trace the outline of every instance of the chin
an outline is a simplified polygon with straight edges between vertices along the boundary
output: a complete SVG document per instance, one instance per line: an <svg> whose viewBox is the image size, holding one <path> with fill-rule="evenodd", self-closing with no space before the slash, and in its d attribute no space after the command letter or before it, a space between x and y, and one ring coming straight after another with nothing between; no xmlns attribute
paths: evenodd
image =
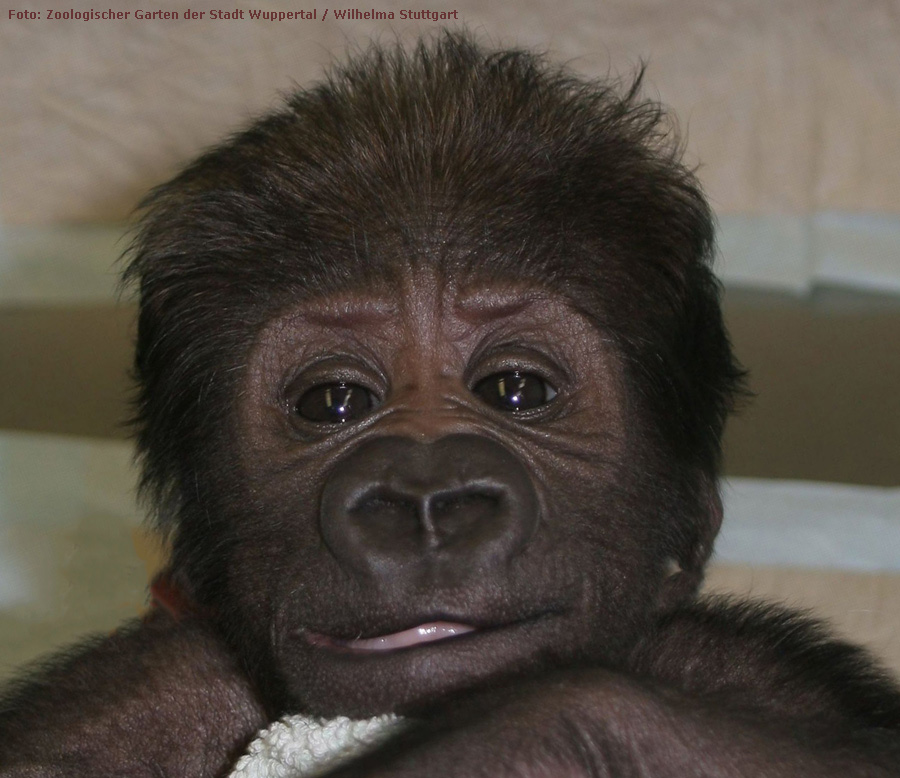
<svg viewBox="0 0 900 778"><path fill-rule="evenodd" d="M453 631L445 628L440 638L433 637L442 630L426 624L420 629L426 639L415 641L411 634L417 630L403 630L397 647L392 640L336 641L300 633L286 646L290 652L282 661L287 688L297 710L321 716L345 715L360 718L388 713L413 714L438 705L449 697L472 688L534 672L559 659L549 647L559 644L557 636L564 627L562 616L548 615L497 627L479 627Z"/></svg>

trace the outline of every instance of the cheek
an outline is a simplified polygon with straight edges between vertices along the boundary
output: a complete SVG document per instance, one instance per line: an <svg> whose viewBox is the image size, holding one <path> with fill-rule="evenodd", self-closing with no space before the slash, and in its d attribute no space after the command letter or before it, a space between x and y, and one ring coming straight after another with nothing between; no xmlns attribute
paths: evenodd
<svg viewBox="0 0 900 778"><path fill-rule="evenodd" d="M222 509L228 512L227 524L233 543L229 563L229 580L240 605L256 611L265 610L271 617L284 591L299 587L298 574L323 576L321 569L323 558L318 513L323 474L321 465L315 461L276 462L270 457L260 457L252 464L251 449L246 449L248 453L244 460L236 489L240 494Z"/></svg>
<svg viewBox="0 0 900 778"><path fill-rule="evenodd" d="M608 449L596 449L589 455L554 460L554 467L540 470L542 500L548 507L544 515L546 547L534 549L537 556L543 556L543 565L551 575L569 576L573 586L578 587L583 617L594 644L627 638L651 607L664 577L662 529L666 520L665 510L655 496L654 480L637 456L630 459L624 446L612 457Z"/></svg>

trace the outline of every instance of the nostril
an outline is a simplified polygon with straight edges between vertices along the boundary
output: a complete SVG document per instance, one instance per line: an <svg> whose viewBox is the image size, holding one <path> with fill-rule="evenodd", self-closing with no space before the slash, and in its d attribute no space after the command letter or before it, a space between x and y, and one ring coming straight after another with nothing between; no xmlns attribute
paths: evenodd
<svg viewBox="0 0 900 778"><path fill-rule="evenodd" d="M486 489L475 486L435 494L424 500L422 520L431 548L455 546L461 548L465 546L476 546L490 537L505 533L509 515L506 497L502 490Z"/></svg>
<svg viewBox="0 0 900 778"><path fill-rule="evenodd" d="M418 513L417 501L413 498L386 490L377 490L361 496L350 505L348 511L351 515L368 518L390 518L413 517Z"/></svg>
<svg viewBox="0 0 900 778"><path fill-rule="evenodd" d="M474 527L498 519L507 512L507 498L503 489L481 484L473 484L443 490L417 489L404 490L382 484L367 490L350 500L347 509L347 517L361 526L391 528L396 532L410 532L415 528L429 536L446 538L461 531L466 527Z"/></svg>
<svg viewBox="0 0 900 778"><path fill-rule="evenodd" d="M481 515L493 515L498 512L503 501L503 496L501 491L478 489L471 489L435 495L429 502L429 506L435 518L458 513L469 513Z"/></svg>

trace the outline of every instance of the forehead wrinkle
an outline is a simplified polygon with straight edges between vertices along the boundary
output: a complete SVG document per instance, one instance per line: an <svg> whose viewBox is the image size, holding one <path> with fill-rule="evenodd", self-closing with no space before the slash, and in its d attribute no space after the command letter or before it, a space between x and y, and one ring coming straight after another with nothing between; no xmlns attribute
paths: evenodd
<svg viewBox="0 0 900 778"><path fill-rule="evenodd" d="M507 319L522 313L539 301L546 298L546 294L532 287L518 289L506 287L497 289L488 286L463 291L455 299L453 305L454 314L462 321L475 325L484 325L500 319Z"/></svg>
<svg viewBox="0 0 900 778"><path fill-rule="evenodd" d="M303 304L290 318L294 322L302 321L309 324L336 329L357 329L363 327L377 327L395 320L401 311L396 301L385 298L352 295L345 297L320 298Z"/></svg>

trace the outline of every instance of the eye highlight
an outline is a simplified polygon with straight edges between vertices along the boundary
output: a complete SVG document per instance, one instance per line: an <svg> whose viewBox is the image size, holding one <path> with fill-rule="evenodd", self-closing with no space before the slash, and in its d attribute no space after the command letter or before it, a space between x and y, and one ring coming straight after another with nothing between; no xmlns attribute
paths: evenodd
<svg viewBox="0 0 900 778"><path fill-rule="evenodd" d="M339 382L316 385L303 393L293 408L294 413L309 421L328 424L339 424L359 420L376 407L377 402L373 393L368 389L358 384Z"/></svg>
<svg viewBox="0 0 900 778"><path fill-rule="evenodd" d="M518 371L508 371L491 375L479 381L473 388L474 393L494 408L509 412L518 412L527 411L545 405L553 400L557 395L557 390L545 380L536 374Z"/></svg>

